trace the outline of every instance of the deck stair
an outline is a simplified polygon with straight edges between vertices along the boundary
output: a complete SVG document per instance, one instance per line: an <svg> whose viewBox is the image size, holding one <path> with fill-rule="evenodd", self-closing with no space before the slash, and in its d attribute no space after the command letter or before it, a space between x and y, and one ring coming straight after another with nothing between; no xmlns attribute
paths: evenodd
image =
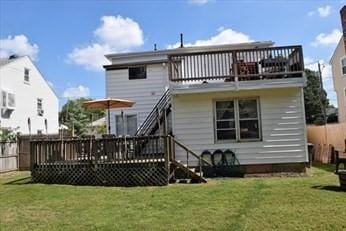
<svg viewBox="0 0 346 231"><path fill-rule="evenodd" d="M173 137L168 135L169 139L169 145L172 151L170 157L170 177L169 175L170 182L189 183L206 183L207 181L203 176L202 165L211 166L213 165L199 155L198 155L182 143ZM186 155L184 160L177 160L175 156L175 145L186 151ZM191 165L191 157L198 161L196 167L196 160L193 165Z"/></svg>
<svg viewBox="0 0 346 231"><path fill-rule="evenodd" d="M145 120L141 125L136 132L135 136L144 136L153 135L160 131L161 130L161 126L163 125L163 129L169 129L168 121L167 118L171 111L171 97L169 89L165 91L165 92L160 99L156 104ZM166 131L162 133L168 133L170 132L166 130Z"/></svg>

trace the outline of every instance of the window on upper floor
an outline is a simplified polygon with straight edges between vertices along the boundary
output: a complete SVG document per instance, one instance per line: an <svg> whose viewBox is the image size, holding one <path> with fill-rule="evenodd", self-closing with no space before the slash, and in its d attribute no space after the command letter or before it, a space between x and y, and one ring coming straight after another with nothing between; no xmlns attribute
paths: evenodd
<svg viewBox="0 0 346 231"><path fill-rule="evenodd" d="M30 74L30 70L28 68L24 68L24 82L29 83L30 79L29 72Z"/></svg>
<svg viewBox="0 0 346 231"><path fill-rule="evenodd" d="M230 140L237 141L246 141L259 140L261 135L260 134L259 104L257 98L253 99L240 99L217 101L215 103L215 137L216 141Z"/></svg>
<svg viewBox="0 0 346 231"><path fill-rule="evenodd" d="M142 79L146 79L146 66L139 66L135 67L129 67L128 71L129 75L129 80Z"/></svg>
<svg viewBox="0 0 346 231"><path fill-rule="evenodd" d="M44 112L43 107L43 100L40 98L38 98L37 101L37 112L38 116L43 116Z"/></svg>

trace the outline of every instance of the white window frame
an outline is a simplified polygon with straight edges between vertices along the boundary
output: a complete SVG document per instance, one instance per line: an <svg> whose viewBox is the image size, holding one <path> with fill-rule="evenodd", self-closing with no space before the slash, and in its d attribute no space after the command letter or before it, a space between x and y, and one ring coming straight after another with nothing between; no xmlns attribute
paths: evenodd
<svg viewBox="0 0 346 231"><path fill-rule="evenodd" d="M16 107L16 95L14 93L3 90L1 92L1 108L10 108L12 109ZM9 105L9 99L11 95L13 100L13 105ZM5 99L4 101L3 94L5 95Z"/></svg>
<svg viewBox="0 0 346 231"><path fill-rule="evenodd" d="M239 142L257 142L262 140L262 128L261 117L260 102L260 98L258 97L240 97L238 98L217 99L213 100L213 104L214 128L214 143L225 143L234 142L232 143ZM259 136L258 138L246 139L241 139L240 136L240 121L241 121L239 113L239 100L256 100L257 104L257 117L258 123L259 129L258 127ZM232 139L218 140L217 137L217 127L216 106L216 102L220 102L223 101L233 101L234 103L234 118L236 134L236 139ZM255 120L255 118L254 118L250 120Z"/></svg>

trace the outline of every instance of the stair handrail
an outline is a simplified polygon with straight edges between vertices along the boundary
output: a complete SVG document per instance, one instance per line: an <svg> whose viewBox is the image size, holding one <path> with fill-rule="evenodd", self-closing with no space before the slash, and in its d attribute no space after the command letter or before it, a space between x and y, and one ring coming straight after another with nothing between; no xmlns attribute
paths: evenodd
<svg viewBox="0 0 346 231"><path fill-rule="evenodd" d="M155 121L155 117L164 109L165 109L168 104L169 104L170 98L170 93L169 89L167 89L155 105L152 110L148 115L144 121L141 125L137 130L135 134L136 136L139 135L145 135L146 133L152 125L153 121Z"/></svg>
<svg viewBox="0 0 346 231"><path fill-rule="evenodd" d="M202 178L202 162L208 165L208 166L212 166L212 163L211 163L199 155L197 154L185 145L173 137L174 136L168 135L169 139L171 139L171 140L173 144L177 144L180 147L185 150L187 154L186 158L187 162L187 168L188 166L189 154L190 154L196 158L198 159L199 167L200 178L201 176ZM172 155L171 153L171 158L173 159ZM174 159L175 161L175 156Z"/></svg>

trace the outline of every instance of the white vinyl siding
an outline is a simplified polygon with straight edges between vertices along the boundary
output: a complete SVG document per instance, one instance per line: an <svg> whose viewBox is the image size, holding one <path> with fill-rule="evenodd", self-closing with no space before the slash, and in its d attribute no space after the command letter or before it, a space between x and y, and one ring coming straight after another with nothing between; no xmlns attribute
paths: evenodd
<svg viewBox="0 0 346 231"><path fill-rule="evenodd" d="M307 161L307 155L305 133L305 119L301 88L289 88L285 89L254 90L248 91L189 94L174 95L173 104L173 132L176 138L197 153L200 154L205 150L213 151L217 149L230 149L234 151L241 164L291 163ZM260 106L259 111L262 137L261 141L247 142L214 142L213 103L218 100L236 98L248 98L246 97L258 98ZM185 151L177 149L176 155L178 159L184 160Z"/></svg>
<svg viewBox="0 0 346 231"><path fill-rule="evenodd" d="M112 109L110 117L111 131L112 133L116 133L115 122L115 115L120 115L122 110L126 114L137 114L137 128L141 125L165 91L168 85L168 69L167 65L159 64L146 65L146 79L137 79L129 80L129 76L128 69L110 70L106 72L106 97L126 99L136 101L132 108L116 109Z"/></svg>
<svg viewBox="0 0 346 231"><path fill-rule="evenodd" d="M47 133L57 133L59 128L58 119L58 111L59 109L57 97L40 72L27 55L16 59L7 64L0 67L0 91L4 91L8 93L6 97L6 102L0 102L6 104L8 109L5 114L0 115L1 122L1 126L15 129L22 134L36 133L37 130L41 130ZM37 105L37 100L38 98L42 99L44 112L43 116L38 116ZM30 85L25 80L25 69L28 69L29 79ZM46 129L45 120L47 120L47 125L48 129ZM30 121L30 125L29 127L28 121Z"/></svg>

